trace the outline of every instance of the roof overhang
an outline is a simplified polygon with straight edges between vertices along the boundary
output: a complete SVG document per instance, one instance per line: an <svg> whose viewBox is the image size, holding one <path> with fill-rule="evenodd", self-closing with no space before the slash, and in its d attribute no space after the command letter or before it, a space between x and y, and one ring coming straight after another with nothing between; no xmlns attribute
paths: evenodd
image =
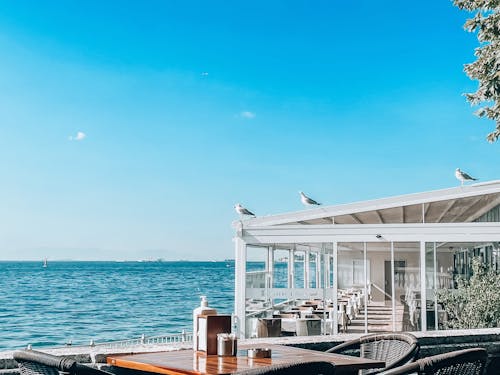
<svg viewBox="0 0 500 375"><path fill-rule="evenodd" d="M380 224L390 224L392 221L384 222L383 214L393 215L399 212L402 217L402 223L406 222L405 215L413 217L421 215L433 214L432 218L434 222L465 222L472 221L479 216L500 203L500 180L438 190L358 202L347 204L328 206L281 214L259 217L233 222L233 228L241 228L262 227L266 226L312 224L316 225L327 224L366 224L355 214L366 213L373 213ZM337 222L336 218L340 219L349 217L355 221ZM397 211L382 211L396 208L402 208ZM454 221L447 218L454 215ZM421 222L420 219L415 220L409 222ZM368 225L375 223L367 221ZM426 210L430 212L421 212Z"/></svg>
<svg viewBox="0 0 500 375"><path fill-rule="evenodd" d="M475 242L500 242L500 223L482 223L467 223L403 224L365 225L318 225L259 227L251 227L244 229L241 234L241 239L247 244L274 244L299 243L306 244L310 243L355 242L375 242L379 243L400 242L462 242L466 243Z"/></svg>

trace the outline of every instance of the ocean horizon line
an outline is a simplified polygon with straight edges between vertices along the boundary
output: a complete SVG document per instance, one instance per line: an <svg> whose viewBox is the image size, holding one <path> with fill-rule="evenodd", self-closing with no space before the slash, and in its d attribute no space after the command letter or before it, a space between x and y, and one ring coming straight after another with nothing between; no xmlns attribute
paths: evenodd
<svg viewBox="0 0 500 375"><path fill-rule="evenodd" d="M59 259L41 258L39 259L0 259L0 262L4 263L9 262L38 262L43 263L45 259L48 262L114 262L121 263L125 262L130 263L192 263L200 262L203 263L213 263L234 262L234 259L221 259L213 260L209 259L191 260L184 259L170 260L159 258L161 259L124 259L126 260L120 259L97 260L87 259Z"/></svg>

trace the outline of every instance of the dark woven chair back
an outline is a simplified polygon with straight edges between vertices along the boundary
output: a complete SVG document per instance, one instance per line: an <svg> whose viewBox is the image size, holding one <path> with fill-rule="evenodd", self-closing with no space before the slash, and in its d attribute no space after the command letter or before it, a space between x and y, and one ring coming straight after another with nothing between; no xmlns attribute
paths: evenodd
<svg viewBox="0 0 500 375"><path fill-rule="evenodd" d="M419 346L418 341L415 336L407 333L392 333L388 334L376 334L363 336L357 339L343 343L326 351L329 352L350 355L385 361L385 367L381 369L362 370L362 374L372 374L381 372L413 361L418 354Z"/></svg>
<svg viewBox="0 0 500 375"><path fill-rule="evenodd" d="M384 375L393 375L412 374L429 375L433 374L440 375L481 375L484 371L487 358L487 351L482 348L469 349L456 351L428 357L423 358L409 364L383 372Z"/></svg>
<svg viewBox="0 0 500 375"><path fill-rule="evenodd" d="M254 368L237 373L237 375L335 375L335 368L334 363L318 361L316 362L305 362L286 364L274 365L266 367L260 367Z"/></svg>
<svg viewBox="0 0 500 375"><path fill-rule="evenodd" d="M64 373L71 375L110 375L107 372L81 364L71 358L62 356L61 357L33 350L16 351L13 356L19 367L21 375L57 375Z"/></svg>
<svg viewBox="0 0 500 375"><path fill-rule="evenodd" d="M21 375L59 375L59 371L55 367L51 367L41 364L34 362L18 362L19 366L19 370Z"/></svg>

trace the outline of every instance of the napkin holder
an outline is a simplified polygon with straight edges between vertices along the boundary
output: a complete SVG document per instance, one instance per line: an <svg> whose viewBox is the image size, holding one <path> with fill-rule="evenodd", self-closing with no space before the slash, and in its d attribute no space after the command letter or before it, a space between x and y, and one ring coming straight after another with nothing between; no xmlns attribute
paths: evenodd
<svg viewBox="0 0 500 375"><path fill-rule="evenodd" d="M204 316L200 315L198 318L198 337L196 350L207 355L217 355L217 334L222 333L227 333L231 332L231 315L208 315Z"/></svg>

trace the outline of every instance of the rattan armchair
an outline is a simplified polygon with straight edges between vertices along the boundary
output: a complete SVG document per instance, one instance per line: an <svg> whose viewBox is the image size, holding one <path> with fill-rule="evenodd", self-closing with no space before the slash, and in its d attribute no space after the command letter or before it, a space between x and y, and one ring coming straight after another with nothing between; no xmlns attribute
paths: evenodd
<svg viewBox="0 0 500 375"><path fill-rule="evenodd" d="M33 350L16 351L13 356L19 367L21 375L59 375L62 373L70 375L110 375L110 373L94 368L82 364L69 357L61 357Z"/></svg>
<svg viewBox="0 0 500 375"><path fill-rule="evenodd" d="M483 374L487 358L487 351L482 348L475 348L473 349L468 349L451 352L423 358L409 364L383 372L381 375L397 375L410 374L429 375L433 374L442 375L479 375Z"/></svg>
<svg viewBox="0 0 500 375"><path fill-rule="evenodd" d="M413 361L417 355L419 350L419 346L418 341L415 336L407 333L391 333L389 334L376 334L363 336L357 339L345 342L326 351L326 352L349 355L385 361L385 367L381 369L375 369L363 370L363 374L374 374L400 366Z"/></svg>
<svg viewBox="0 0 500 375"><path fill-rule="evenodd" d="M291 363L262 367L258 367L236 373L238 375L335 375L335 366L333 363L320 361L312 361L310 362Z"/></svg>

